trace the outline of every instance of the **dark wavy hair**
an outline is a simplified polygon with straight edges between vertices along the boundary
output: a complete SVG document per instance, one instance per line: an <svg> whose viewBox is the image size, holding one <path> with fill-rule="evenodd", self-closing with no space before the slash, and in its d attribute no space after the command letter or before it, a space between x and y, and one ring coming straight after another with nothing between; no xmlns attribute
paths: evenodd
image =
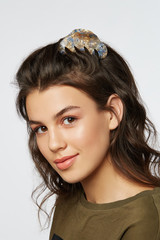
<svg viewBox="0 0 160 240"><path fill-rule="evenodd" d="M160 176L159 172L160 158L160 152L150 145L150 140L156 140L157 132L152 122L147 118L145 109L131 72L126 62L116 51L106 44L108 51L108 55L103 59L99 59L97 51L92 56L85 47L85 51L81 51L75 48L75 53L66 48L66 54L60 54L59 47L60 39L57 43L50 44L35 51L24 60L17 73L16 78L16 83L18 83L19 91L17 98L16 105L18 113L26 120L29 133L29 147L35 166L43 180L41 184L32 192L32 198L38 206L38 218L41 209L47 214L49 222L55 206L58 202L63 200L82 191L82 186L79 182L72 184L65 182L51 166L41 153L37 146L35 134L30 128L28 122L28 118L26 110L26 98L29 93L36 89L42 91L53 85L66 85L74 87L81 90L94 100L101 111L106 110L114 112L112 108L106 108L105 106L110 95L115 93L119 96L123 104L124 111L122 120L117 128L111 132L110 139L110 145L109 149L112 159L112 163L119 172L129 179L141 185L155 187L160 185ZM46 200L54 194L57 196L56 201L49 214L42 208ZM49 191L39 204L38 199L45 190Z"/></svg>

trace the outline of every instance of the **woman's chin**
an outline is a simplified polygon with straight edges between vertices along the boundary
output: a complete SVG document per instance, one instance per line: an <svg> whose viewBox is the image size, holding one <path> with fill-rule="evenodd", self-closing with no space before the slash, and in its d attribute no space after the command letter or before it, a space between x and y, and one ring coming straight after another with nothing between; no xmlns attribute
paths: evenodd
<svg viewBox="0 0 160 240"><path fill-rule="evenodd" d="M84 178L76 175L75 177L74 175L66 176L62 175L64 176L61 175L61 178L66 182L70 184L74 184L82 181L83 179Z"/></svg>

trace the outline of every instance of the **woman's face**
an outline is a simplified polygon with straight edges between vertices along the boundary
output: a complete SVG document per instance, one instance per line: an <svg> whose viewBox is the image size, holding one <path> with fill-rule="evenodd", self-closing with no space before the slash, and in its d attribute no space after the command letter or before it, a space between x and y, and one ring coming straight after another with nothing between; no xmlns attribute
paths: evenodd
<svg viewBox="0 0 160 240"><path fill-rule="evenodd" d="M32 130L35 131L38 147L41 153L55 170L66 182L71 183L81 182L99 169L107 159L106 155L109 145L110 132L109 127L109 113L106 111L98 111L96 103L83 92L75 88L68 86L54 86L40 92L36 89L28 95L26 101L26 108ZM71 157L68 159L60 159L65 157Z"/></svg>

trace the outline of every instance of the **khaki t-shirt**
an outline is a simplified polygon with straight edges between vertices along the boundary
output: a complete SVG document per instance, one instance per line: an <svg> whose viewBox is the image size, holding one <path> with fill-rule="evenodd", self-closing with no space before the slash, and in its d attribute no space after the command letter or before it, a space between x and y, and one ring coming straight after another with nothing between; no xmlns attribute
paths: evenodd
<svg viewBox="0 0 160 240"><path fill-rule="evenodd" d="M78 200L73 199L69 199L56 207L50 234L50 240L122 240L160 240L160 188L158 186L152 190L147 190L140 193L132 197L122 200L110 203L101 204L97 204L88 202L83 193Z"/></svg>

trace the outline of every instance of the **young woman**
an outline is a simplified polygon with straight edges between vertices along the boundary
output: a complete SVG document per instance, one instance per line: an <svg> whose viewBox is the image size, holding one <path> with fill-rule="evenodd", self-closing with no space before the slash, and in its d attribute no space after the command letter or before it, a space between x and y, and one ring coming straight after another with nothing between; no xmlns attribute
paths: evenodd
<svg viewBox="0 0 160 240"><path fill-rule="evenodd" d="M33 192L33 196L42 187L41 193L36 198L48 188L49 192L38 206L40 212L45 201L54 194L58 197L50 213L49 220L55 206L55 208L50 235L50 240L58 239L69 240L121 240L160 240L160 178L159 174L160 154L148 141L156 136L156 131L154 126L147 116L132 75L126 63L120 55L108 45L100 41L96 35L89 31L77 29L67 36L55 43L46 46L35 51L22 63L16 77L19 88L19 93L17 99L17 108L22 117L26 120L29 132L29 147L34 163L44 182Z"/></svg>

